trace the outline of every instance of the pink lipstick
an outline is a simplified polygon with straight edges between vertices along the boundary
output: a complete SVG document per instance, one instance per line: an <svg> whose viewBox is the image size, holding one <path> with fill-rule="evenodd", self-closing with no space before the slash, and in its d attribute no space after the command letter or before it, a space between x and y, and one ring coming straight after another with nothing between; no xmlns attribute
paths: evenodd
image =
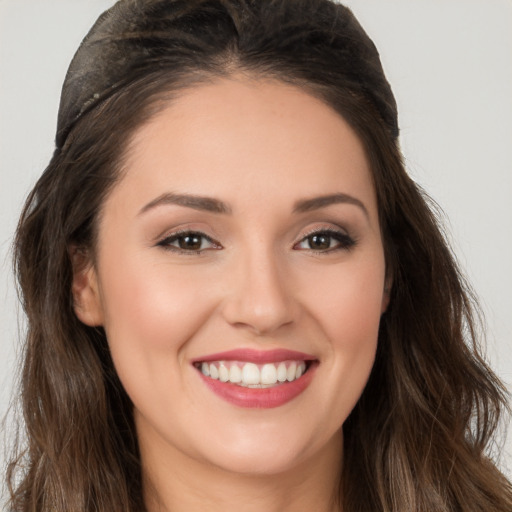
<svg viewBox="0 0 512 512"><path fill-rule="evenodd" d="M208 388L224 400L241 407L256 408L271 408L280 406L290 401L302 393L310 383L318 365L318 361L314 356L300 352L281 349L266 351L259 351L251 349L237 349L235 350L211 354L193 360L193 364L201 378Z"/></svg>

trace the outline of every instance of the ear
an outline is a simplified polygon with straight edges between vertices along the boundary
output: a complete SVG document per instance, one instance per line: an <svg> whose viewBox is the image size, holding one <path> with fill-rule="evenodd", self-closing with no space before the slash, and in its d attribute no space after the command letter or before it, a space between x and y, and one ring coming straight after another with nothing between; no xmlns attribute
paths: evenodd
<svg viewBox="0 0 512 512"><path fill-rule="evenodd" d="M392 276L388 275L385 280L383 293L382 300L381 310L381 314L385 313L389 305L391 292L393 281Z"/></svg>
<svg viewBox="0 0 512 512"><path fill-rule="evenodd" d="M103 325L103 312L100 297L96 272L88 251L87 250L76 246L71 246L68 250L72 265L73 274L72 285L72 293L74 309L75 313L81 322L89 326L99 326Z"/></svg>

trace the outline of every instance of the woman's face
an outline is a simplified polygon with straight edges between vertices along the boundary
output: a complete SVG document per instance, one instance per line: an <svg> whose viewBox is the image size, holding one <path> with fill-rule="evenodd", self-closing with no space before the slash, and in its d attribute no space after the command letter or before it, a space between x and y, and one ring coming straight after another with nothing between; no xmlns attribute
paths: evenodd
<svg viewBox="0 0 512 512"><path fill-rule="evenodd" d="M100 218L95 266L74 278L77 315L87 324L104 325L116 370L134 405L134 413L143 459L205 463L236 472L273 474L309 461L341 456L341 427L362 392L374 361L380 317L386 306L384 257L374 188L362 145L347 123L328 106L299 89L277 82L232 78L189 89L138 130L130 143L122 178L106 200Z"/></svg>

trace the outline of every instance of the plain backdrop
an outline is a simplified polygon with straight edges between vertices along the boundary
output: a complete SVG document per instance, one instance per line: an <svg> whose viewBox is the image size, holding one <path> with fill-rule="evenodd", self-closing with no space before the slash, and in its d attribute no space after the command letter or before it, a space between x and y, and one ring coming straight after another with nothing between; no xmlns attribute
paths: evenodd
<svg viewBox="0 0 512 512"><path fill-rule="evenodd" d="M511 389L512 374L512 199L512 0L346 0L379 49L385 70L398 102L401 130L401 142L408 171L445 210L447 227L456 255L480 297L487 317L488 331L487 355L492 365ZM46 165L52 153L60 89L69 62L80 41L99 14L113 4L113 0L0 0L0 390L0 416L4 415L9 402L23 330L23 320L17 302L10 262L12 237L24 198ZM508 474L512 474L512 434L504 450L502 462Z"/></svg>

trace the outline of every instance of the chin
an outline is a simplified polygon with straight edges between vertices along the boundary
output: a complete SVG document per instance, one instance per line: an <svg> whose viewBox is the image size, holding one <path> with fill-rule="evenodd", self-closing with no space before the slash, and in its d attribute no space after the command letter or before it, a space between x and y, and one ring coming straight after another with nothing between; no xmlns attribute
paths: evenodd
<svg viewBox="0 0 512 512"><path fill-rule="evenodd" d="M204 446L203 457L215 466L222 470L243 475L262 476L276 475L294 471L299 468L303 463L311 461L317 454L325 448L332 450L331 441L315 434L299 428L293 429L289 427L285 428L281 425L270 425L260 424L251 428L245 429L240 426L227 432L220 436L215 436L216 442L208 446ZM332 436L332 442L337 443L338 435Z"/></svg>
<svg viewBox="0 0 512 512"><path fill-rule="evenodd" d="M303 459L303 452L299 453L291 447L281 447L278 449L274 446L270 449L262 449L257 447L253 450L242 451L230 449L229 452L224 452L221 457L216 457L211 462L217 467L222 470L232 473L249 476L269 476L287 473L300 466Z"/></svg>

